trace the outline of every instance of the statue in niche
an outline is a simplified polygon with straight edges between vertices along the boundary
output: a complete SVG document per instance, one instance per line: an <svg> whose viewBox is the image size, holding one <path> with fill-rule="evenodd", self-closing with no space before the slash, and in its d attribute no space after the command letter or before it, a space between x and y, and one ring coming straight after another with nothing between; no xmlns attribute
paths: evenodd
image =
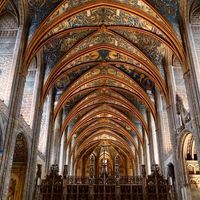
<svg viewBox="0 0 200 200"><path fill-rule="evenodd" d="M64 165L63 176L65 178L67 178L68 174L68 165Z"/></svg>
<svg viewBox="0 0 200 200"><path fill-rule="evenodd" d="M184 106L183 103L182 99L177 93L176 96L176 109L178 117L180 128L183 129L185 128L185 124L189 122L191 118L190 117L190 113L188 112L187 111Z"/></svg>
<svg viewBox="0 0 200 200"><path fill-rule="evenodd" d="M118 178L120 177L120 158L118 154L117 154L115 158L115 177Z"/></svg>
<svg viewBox="0 0 200 200"><path fill-rule="evenodd" d="M94 176L94 164L95 160L93 154L90 159L90 173L89 171L90 178L93 178Z"/></svg>
<svg viewBox="0 0 200 200"><path fill-rule="evenodd" d="M9 188L7 199L8 200L14 200L15 199L16 187L16 180L12 178L11 177Z"/></svg>
<svg viewBox="0 0 200 200"><path fill-rule="evenodd" d="M168 166L168 171L166 172L168 172L167 176L168 178L169 184L174 186L175 178L174 165L171 163L169 163Z"/></svg>
<svg viewBox="0 0 200 200"><path fill-rule="evenodd" d="M41 164L37 164L37 172L36 176L39 178L41 178L42 172L42 165Z"/></svg>
<svg viewBox="0 0 200 200"><path fill-rule="evenodd" d="M143 178L147 177L146 176L146 170L145 165L142 165L142 171L141 169L142 173L141 173Z"/></svg>

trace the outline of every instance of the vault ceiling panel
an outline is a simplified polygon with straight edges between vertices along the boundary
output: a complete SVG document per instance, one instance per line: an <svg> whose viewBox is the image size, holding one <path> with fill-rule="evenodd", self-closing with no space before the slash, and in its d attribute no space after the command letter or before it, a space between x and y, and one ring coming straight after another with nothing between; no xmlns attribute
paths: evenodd
<svg viewBox="0 0 200 200"><path fill-rule="evenodd" d="M70 18L63 21L46 35L45 38L46 38L59 32L66 30L70 28L80 27L89 26L96 26L107 25L105 26L114 25L119 25L132 26L147 30L156 34L164 37L161 31L159 31L157 27L151 23L144 19L140 17L133 14L131 14L122 10L114 9L115 8L110 8L104 7L106 8L96 8L86 11L81 12L78 14Z"/></svg>
<svg viewBox="0 0 200 200"><path fill-rule="evenodd" d="M148 76L138 71L136 67L135 68L133 67L120 64L115 64L111 66L118 68L116 69L119 69L125 73L132 79L139 84L141 88L143 88L144 91L151 90L153 94L155 90L155 86L152 80L150 80ZM95 66L93 65L88 65L88 66L77 68L79 69L75 69L68 74L66 74L60 79L57 82L55 86L57 93L60 96L73 82L78 80L79 77L83 74L88 71L90 73L91 73L91 69ZM78 81L81 82L82 82L82 80ZM79 84L78 82L77 84Z"/></svg>
<svg viewBox="0 0 200 200"><path fill-rule="evenodd" d="M165 56L166 52L166 45L165 45L158 40L153 38L153 37L143 34L129 30L123 31L125 30L114 30L118 33L128 39L136 45L142 52L148 56L151 61L158 65L162 64L163 57Z"/></svg>
<svg viewBox="0 0 200 200"><path fill-rule="evenodd" d="M71 121L74 126L76 123L87 115L87 113L92 113L95 108L96 108L96 105L91 105L89 108L89 106L85 108L85 109L81 111L75 116L74 117Z"/></svg>
<svg viewBox="0 0 200 200"><path fill-rule="evenodd" d="M162 20L160 18L154 10L142 0L112 0L109 2L118 3L124 3L124 4L132 7L135 8L139 9L147 13L158 20ZM72 10L74 8L82 6L86 4L87 3L94 2L98 2L95 0L68 0L67 2L63 3L63 5L59 7L56 11L54 15L51 16L48 22L50 22L51 21L65 12ZM107 1L102 1L105 2Z"/></svg>
<svg viewBox="0 0 200 200"><path fill-rule="evenodd" d="M145 69L147 72L148 70L143 64L136 60L132 58L127 55L120 53L114 50L110 50L103 48L99 50L95 50L88 53L86 53L83 55L81 55L74 59L69 63L65 65L62 69L62 73L63 72L77 65L84 64L82 63L95 62L103 61L118 62L123 62L134 65L138 68ZM61 60L64 62L65 60L66 59Z"/></svg>
<svg viewBox="0 0 200 200"><path fill-rule="evenodd" d="M149 79L150 78L146 75L142 73L137 71L137 68L131 67L126 65L120 64L114 64L114 66L120 69L129 76L140 85L140 87L144 89L144 91L151 90L153 94L155 91L155 85L153 81Z"/></svg>
<svg viewBox="0 0 200 200"><path fill-rule="evenodd" d="M127 141L128 141L127 137L121 132L126 131L127 131L128 134L130 132L123 127L127 127L125 125L121 126L118 122L116 122L111 119L106 118L102 118L97 120L91 124L88 124L86 121L86 124L76 132L77 139L81 133L82 135L80 139L79 137L80 141L84 141L86 137L90 136L91 134L95 133L99 130L105 129L106 130L111 130L121 137L122 138ZM84 137L83 135L84 133Z"/></svg>
<svg viewBox="0 0 200 200"><path fill-rule="evenodd" d="M133 105L137 108L138 108L139 111L144 112L145 109L146 111L146 107L142 102L132 95L131 95L124 91L119 91L118 89L118 93L119 93L129 100L132 104L133 102Z"/></svg>
<svg viewBox="0 0 200 200"><path fill-rule="evenodd" d="M135 137L136 135L132 129L128 124L126 124L119 120L114 119L115 122L117 123L122 127L129 133L130 133L131 136Z"/></svg>
<svg viewBox="0 0 200 200"><path fill-rule="evenodd" d="M76 54L81 51L88 48L100 44L98 45L105 44L112 45L116 47L117 48L119 47L128 51L132 53L142 57L146 60L143 55L143 54L140 53L137 48L130 44L120 37L111 33L106 32L106 30L101 30L94 35L84 40L80 45L75 48L69 53L67 55L65 58L66 59L74 54Z"/></svg>
<svg viewBox="0 0 200 200"><path fill-rule="evenodd" d="M78 112L78 114L74 116L74 120L76 117L76 121L82 118L84 119L86 116L84 118L84 114L85 116L89 110L91 114L98 111L96 107L98 106L98 109L102 109L109 108L106 110L110 111L109 110L117 112L120 116L122 114L127 117L133 122L135 122L139 123L139 122L134 116L133 118L133 113L128 112L128 109L121 105L117 101L113 101L108 99L106 100L96 100L90 103L89 103L83 107L85 109L83 110ZM133 119L134 117L134 121Z"/></svg>
<svg viewBox="0 0 200 200"><path fill-rule="evenodd" d="M103 93L104 89L102 89L88 95L83 98L78 103L77 101L76 112L76 116L74 113L74 117L79 118L79 116L82 116L87 113L88 110L89 109L93 109L95 105L96 107L101 105L104 104L111 106L115 105L114 107L117 109L121 108L120 109L120 110L123 114L124 110L126 111L130 109L130 108L123 104L124 103L119 102L120 99L126 102L126 101L127 100L123 98L118 94L112 91L108 90L109 94L105 95L107 93ZM131 114L131 117L133 113L129 113L129 117ZM132 105L128 103L127 101L128 104L128 105ZM111 98L114 97L114 99ZM79 110L79 111L77 110L78 108ZM82 109L84 111L81 111ZM87 107L88 109L86 109ZM80 109L81 107L81 110ZM135 121L136 123L136 120Z"/></svg>
<svg viewBox="0 0 200 200"><path fill-rule="evenodd" d="M30 22L29 35L32 35L36 29L51 12L57 7L62 0L28 0L29 8L30 12L29 14L30 18Z"/></svg>
<svg viewBox="0 0 200 200"><path fill-rule="evenodd" d="M68 87L76 80L87 71L88 71L94 66L92 65L88 65L90 66L86 66L82 68L76 69L75 69L68 74L63 76L59 81L58 80L55 86L57 96L56 100L59 100L59 98Z"/></svg>
<svg viewBox="0 0 200 200"><path fill-rule="evenodd" d="M139 85L130 78L120 71L112 67L102 66L97 67L93 68L86 73L79 79L75 82L74 83L70 89L72 90L74 87L74 89L78 87L78 90L76 91L82 91L80 90L87 88L90 84L90 87L100 86L105 85L109 86L118 87L124 88L131 91L132 92L134 92L134 90L130 87L127 85L132 85L133 88L133 86L136 88L140 89ZM121 83L115 80L107 78L102 78L105 76L111 76L115 78L120 80L120 79L124 81L124 84ZM91 78L91 82L87 83L82 86L80 85L86 81L90 80ZM102 76L102 77L99 81L98 77L99 77ZM98 79L94 80L96 79L92 79L96 77Z"/></svg>
<svg viewBox="0 0 200 200"><path fill-rule="evenodd" d="M87 96L91 91L84 91L86 92L79 93L72 98L67 102L65 104L64 109L63 107L64 113L65 117L66 116L76 104Z"/></svg>
<svg viewBox="0 0 200 200"><path fill-rule="evenodd" d="M20 8L19 5L19 1L21 0L13 0L15 1L11 0L9 1L8 2L5 7L4 10L12 13L15 15L16 19L18 19L18 24L19 22L19 18L20 20L19 13Z"/></svg>
<svg viewBox="0 0 200 200"><path fill-rule="evenodd" d="M89 113L82 117L82 121L83 120L90 116L91 115L93 115L95 113L101 112L94 117L99 117L112 118L113 116L113 114L109 114L108 112L110 112L122 117L124 117L124 115L122 113L115 109L109 106L109 105L104 104L92 110Z"/></svg>
<svg viewBox="0 0 200 200"><path fill-rule="evenodd" d="M168 20L171 25L174 29L177 34L178 35L180 36L179 19L180 16L179 11L179 5L178 0L147 0L147 2L149 2L164 18Z"/></svg>
<svg viewBox="0 0 200 200"><path fill-rule="evenodd" d="M88 30L84 31L83 29L82 31L74 32L69 32L68 34L58 38L56 38L48 42L44 47L44 54L46 69L46 76L52 68L64 55L69 49L73 47L77 42L85 37L93 31Z"/></svg>
<svg viewBox="0 0 200 200"><path fill-rule="evenodd" d="M139 120L136 119L136 117L134 117L134 113L131 113L131 111L127 109L125 109L122 107L120 107L116 105L112 105L112 107L120 111L121 112L135 124L141 124Z"/></svg>

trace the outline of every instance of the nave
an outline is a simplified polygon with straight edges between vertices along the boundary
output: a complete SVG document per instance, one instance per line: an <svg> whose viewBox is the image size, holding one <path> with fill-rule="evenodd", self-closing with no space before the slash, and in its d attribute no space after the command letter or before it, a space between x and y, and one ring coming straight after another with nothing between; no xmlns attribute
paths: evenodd
<svg viewBox="0 0 200 200"><path fill-rule="evenodd" d="M200 200L200 78L200 0L52 0L1 0L0 5L0 199L4 200L91 199L131 199L152 200L157 199Z"/></svg>

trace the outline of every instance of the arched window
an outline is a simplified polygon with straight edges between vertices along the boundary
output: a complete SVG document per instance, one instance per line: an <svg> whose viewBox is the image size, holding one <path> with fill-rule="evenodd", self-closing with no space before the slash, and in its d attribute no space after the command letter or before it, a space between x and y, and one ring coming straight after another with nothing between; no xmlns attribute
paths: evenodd
<svg viewBox="0 0 200 200"><path fill-rule="evenodd" d="M13 161L11 174L10 181L9 189L7 199L23 199L23 191L25 186L24 182L25 183L28 157L28 148L26 138L25 138L23 133L19 133L21 134L18 134L16 140L14 153L13 157Z"/></svg>

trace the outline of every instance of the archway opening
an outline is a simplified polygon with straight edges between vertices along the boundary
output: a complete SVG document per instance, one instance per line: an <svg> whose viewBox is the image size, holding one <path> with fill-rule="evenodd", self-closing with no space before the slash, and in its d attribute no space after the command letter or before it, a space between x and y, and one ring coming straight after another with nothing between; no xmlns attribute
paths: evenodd
<svg viewBox="0 0 200 200"><path fill-rule="evenodd" d="M199 164L197 156L197 152L194 138L192 134L190 133L188 133L185 137L183 143L182 151L183 161L184 170L185 178L185 183L189 185L190 186L192 199L195 200L200 199L200 177Z"/></svg>
<svg viewBox="0 0 200 200"><path fill-rule="evenodd" d="M27 167L27 156L28 158L27 144L26 140L23 134L21 132L17 137L15 147L13 159L13 163L12 168L10 180L8 195L7 196L7 200L19 200L23 199L23 193L25 185L25 179Z"/></svg>

